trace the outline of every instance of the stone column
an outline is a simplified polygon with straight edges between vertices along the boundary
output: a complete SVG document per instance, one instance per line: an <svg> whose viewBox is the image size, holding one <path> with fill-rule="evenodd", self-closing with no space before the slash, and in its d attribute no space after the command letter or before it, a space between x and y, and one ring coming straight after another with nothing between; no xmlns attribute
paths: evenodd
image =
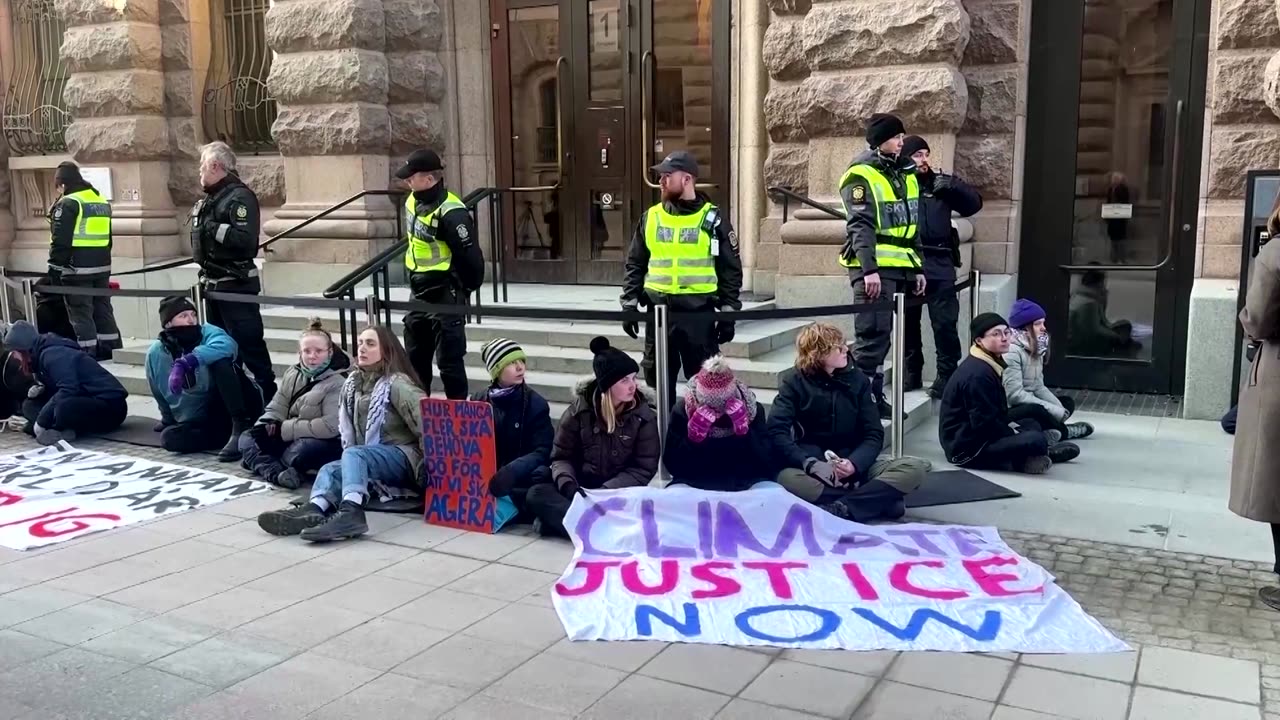
<svg viewBox="0 0 1280 720"><path fill-rule="evenodd" d="M853 157L867 148L864 138L865 120L876 112L891 112L901 117L909 132L927 136L945 167L953 157L956 135L966 115L969 93L959 65L970 36L970 18L959 0L840 0L809 5L808 0L769 0L775 16L766 35L765 59L774 82L764 104L766 123L773 145L765 165L769 183L804 185L812 198L838 205L837 182ZM781 307L828 303L849 295L847 274L835 261L843 237L843 222L810 212L799 212L781 229L783 244L776 283L776 299Z"/></svg>
<svg viewBox="0 0 1280 720"><path fill-rule="evenodd" d="M267 44L276 52L267 84L280 109L272 130L284 163L286 202L264 228L265 235L277 234L363 190L386 187L390 144L388 101L388 64L384 49L384 12L382 0L280 0L266 13ZM354 268L373 254L394 235L394 210L384 197L362 199L309 226L299 235L279 243L265 268L267 289L272 293L313 292Z"/></svg>
<svg viewBox="0 0 1280 720"><path fill-rule="evenodd" d="M446 94L445 72L438 55L442 42L442 13L434 0L384 0L383 6L386 17L386 60L389 70L387 102L391 125L391 146L392 163L398 164L413 150L425 147L443 151L445 143L445 119L441 106Z"/></svg>
<svg viewBox="0 0 1280 720"><path fill-rule="evenodd" d="M178 255L178 227L168 189L169 134L164 113L164 82L158 0L122 0L110 4L95 0L56 0L67 26L60 52L70 74L63 96L73 120L65 133L69 151L78 163L87 166L109 166L112 171L113 199L113 257L116 270L138 267L150 261Z"/></svg>

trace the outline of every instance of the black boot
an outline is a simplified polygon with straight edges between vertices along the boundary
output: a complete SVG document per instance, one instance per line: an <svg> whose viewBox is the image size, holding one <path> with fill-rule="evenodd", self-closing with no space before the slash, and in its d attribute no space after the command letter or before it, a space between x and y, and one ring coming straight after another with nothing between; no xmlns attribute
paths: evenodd
<svg viewBox="0 0 1280 720"><path fill-rule="evenodd" d="M904 391L909 392L922 389L923 387L922 373L918 371L907 372L905 379L905 386Z"/></svg>
<svg viewBox="0 0 1280 720"><path fill-rule="evenodd" d="M297 535L307 529L324 523L327 517L326 513L313 503L307 502L282 510L266 512L259 515L257 520L260 528L271 534L279 536L290 536Z"/></svg>
<svg viewBox="0 0 1280 720"><path fill-rule="evenodd" d="M231 434L227 442L217 455L218 462L233 462L241 459L241 453L238 446L238 442L241 434L247 431L252 427L253 423L252 419L235 419L233 423Z"/></svg>
<svg viewBox="0 0 1280 720"><path fill-rule="evenodd" d="M1080 455L1080 448L1076 444L1069 442L1059 442L1050 446L1048 452L1048 456L1055 464L1067 462L1074 459Z"/></svg>
<svg viewBox="0 0 1280 720"><path fill-rule="evenodd" d="M363 535L368 531L368 527L363 508L360 504L344 499L340 504L337 512L329 517L323 524L305 529L301 533L301 538L311 542L326 542L354 538Z"/></svg>
<svg viewBox="0 0 1280 720"><path fill-rule="evenodd" d="M872 394L875 399L881 420L890 420L892 417L892 409L885 395L884 378L883 374L877 373L871 379L871 386ZM904 410L903 415L904 420L907 418L908 414Z"/></svg>

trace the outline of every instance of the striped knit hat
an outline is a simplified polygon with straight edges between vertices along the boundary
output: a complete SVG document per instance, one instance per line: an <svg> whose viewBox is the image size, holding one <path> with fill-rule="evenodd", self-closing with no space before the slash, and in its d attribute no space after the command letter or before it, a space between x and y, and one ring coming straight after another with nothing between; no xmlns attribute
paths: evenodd
<svg viewBox="0 0 1280 720"><path fill-rule="evenodd" d="M518 360L527 360L527 356L521 347L514 341L504 338L494 338L481 347L481 357L493 380L497 380L505 367Z"/></svg>

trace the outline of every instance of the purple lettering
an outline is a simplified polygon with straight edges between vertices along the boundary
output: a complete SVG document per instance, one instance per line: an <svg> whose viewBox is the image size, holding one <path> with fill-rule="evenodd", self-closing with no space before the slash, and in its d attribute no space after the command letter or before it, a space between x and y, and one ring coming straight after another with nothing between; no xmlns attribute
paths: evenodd
<svg viewBox="0 0 1280 720"><path fill-rule="evenodd" d="M643 500L641 504L641 512L642 530L645 540L646 553L651 557L660 558L694 558L696 554L693 548L667 546L662 544L655 515L654 504L652 500Z"/></svg>
<svg viewBox="0 0 1280 720"><path fill-rule="evenodd" d="M885 531L886 535L893 535L906 536L912 539L921 549L930 554L945 556L947 553L932 542L928 536L933 535L940 535L942 531L935 529L890 529Z"/></svg>
<svg viewBox="0 0 1280 720"><path fill-rule="evenodd" d="M740 546L767 557L777 558L789 549L798 534L803 540L806 550L811 557L820 557L823 553L815 538L812 513L805 505L793 504L787 513L773 545L766 548L755 535L738 512L730 503L717 503L717 518L715 536L716 556L737 558Z"/></svg>
<svg viewBox="0 0 1280 720"><path fill-rule="evenodd" d="M627 501L619 497L612 497L593 503L590 509L583 513L575 527L575 533L582 543L582 556L591 555L611 557L628 557L630 553L622 552L609 552L598 549L592 544L590 534L596 521L603 517L611 510L616 511L624 509Z"/></svg>

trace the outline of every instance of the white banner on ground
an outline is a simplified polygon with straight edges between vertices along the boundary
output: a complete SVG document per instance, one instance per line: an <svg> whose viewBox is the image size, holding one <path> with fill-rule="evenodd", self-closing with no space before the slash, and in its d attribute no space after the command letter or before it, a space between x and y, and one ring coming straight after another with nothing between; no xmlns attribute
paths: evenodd
<svg viewBox="0 0 1280 720"><path fill-rule="evenodd" d="M29 452L0 457L0 545L19 550L44 546L88 534L264 491L267 485L220 473L109 453L48 447Z"/></svg>
<svg viewBox="0 0 1280 720"><path fill-rule="evenodd" d="M573 561L553 590L553 602L571 640L647 640L859 650L873 649L1051 653L1121 652L1129 648L1086 613L1044 570L1006 546L995 528L915 524L868 526L840 520L775 486L738 493L705 492L685 487L595 491L574 500L565 522L576 546Z"/></svg>

